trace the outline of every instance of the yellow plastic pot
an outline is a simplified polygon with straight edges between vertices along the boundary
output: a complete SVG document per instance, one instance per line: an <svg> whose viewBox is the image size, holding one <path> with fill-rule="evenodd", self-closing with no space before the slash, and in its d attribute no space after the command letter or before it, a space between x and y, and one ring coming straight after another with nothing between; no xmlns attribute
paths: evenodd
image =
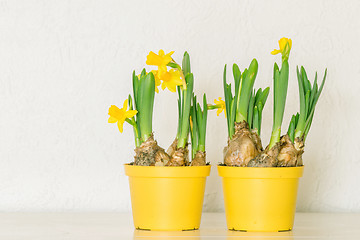
<svg viewBox="0 0 360 240"><path fill-rule="evenodd" d="M134 225L136 229L172 231L198 229L200 225L206 178L209 175L211 166L171 167L136 166L125 164L125 172L129 179Z"/></svg>
<svg viewBox="0 0 360 240"><path fill-rule="evenodd" d="M244 167L240 167L218 166L218 172L223 180L223 186L225 209L228 230L275 232L273 231L287 231L292 230L293 226L295 212L298 187L298 182L303 173L303 167L258 168Z"/></svg>

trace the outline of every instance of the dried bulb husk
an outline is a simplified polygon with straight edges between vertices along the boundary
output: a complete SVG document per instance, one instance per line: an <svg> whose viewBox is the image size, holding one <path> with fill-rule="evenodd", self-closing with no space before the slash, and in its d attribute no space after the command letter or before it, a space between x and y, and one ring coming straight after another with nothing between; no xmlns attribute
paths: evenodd
<svg viewBox="0 0 360 240"><path fill-rule="evenodd" d="M257 132L258 131L254 129L251 131L251 135L257 149L257 150L259 153L263 151L263 149L261 139Z"/></svg>
<svg viewBox="0 0 360 240"><path fill-rule="evenodd" d="M178 138L175 138L171 145L169 147L166 152L167 152L167 153L170 157L173 156L174 153L177 147L178 140L176 139Z"/></svg>
<svg viewBox="0 0 360 240"><path fill-rule="evenodd" d="M186 166L186 156L188 153L188 152L187 148L177 148L172 156L170 160L167 164L166 166Z"/></svg>
<svg viewBox="0 0 360 240"><path fill-rule="evenodd" d="M164 149L159 146L158 145L156 141L154 139L152 134L148 139L135 149L134 165L145 166L166 165L170 158L166 153Z"/></svg>
<svg viewBox="0 0 360 240"><path fill-rule="evenodd" d="M298 152L298 158L296 167L297 166L303 166L303 161L302 156L304 152L305 144L304 145L304 140L299 138L295 138L294 143L295 148Z"/></svg>
<svg viewBox="0 0 360 240"><path fill-rule="evenodd" d="M170 159L173 157L177 149L178 140L176 137L175 139L172 143L167 150L167 154L169 155ZM186 166L189 165L189 161L188 146L188 142L185 147L185 155L184 153L185 158L184 161Z"/></svg>
<svg viewBox="0 0 360 240"><path fill-rule="evenodd" d="M277 166L280 167L289 167L302 166L302 155L304 151L304 146L303 141L298 138L295 139L294 143L292 143L288 135L284 135L283 137L282 135L280 142L281 146L280 151L278 157L277 156L278 160Z"/></svg>
<svg viewBox="0 0 360 240"><path fill-rule="evenodd" d="M280 151L280 143L278 142L277 144L270 149L268 147L262 152L249 162L247 166L250 167L276 167L277 165L277 157Z"/></svg>
<svg viewBox="0 0 360 240"><path fill-rule="evenodd" d="M169 156L165 151L163 148L159 147L158 151L156 152L155 159L155 166L166 166L166 164L170 161L170 157Z"/></svg>
<svg viewBox="0 0 360 240"><path fill-rule="evenodd" d="M206 152L198 151L197 151L194 158L191 162L191 166L205 166L206 164Z"/></svg>
<svg viewBox="0 0 360 240"><path fill-rule="evenodd" d="M259 154L259 150L263 147L259 147L259 143L261 146L261 141L255 137L254 137L252 132L250 132L249 127L246 121L244 121L239 123L235 122L235 133L232 139L228 141L228 146L224 148L224 164L228 166L234 166L245 167L251 159L255 158Z"/></svg>

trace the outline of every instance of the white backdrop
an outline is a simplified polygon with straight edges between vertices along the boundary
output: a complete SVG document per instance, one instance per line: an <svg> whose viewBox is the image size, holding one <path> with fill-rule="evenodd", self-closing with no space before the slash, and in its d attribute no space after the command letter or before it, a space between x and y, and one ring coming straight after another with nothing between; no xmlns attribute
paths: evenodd
<svg viewBox="0 0 360 240"><path fill-rule="evenodd" d="M305 173L301 180L298 202L298 211L360 211L359 117L358 94L360 87L360 4L357 0L349 1L222 1L114 1L10 1L2 0L0 6L0 211L131 211L128 184L122 165L133 160L133 136L131 126L125 126L124 134L120 134L115 124L108 124L108 107L113 104L120 106L131 90L131 75L134 68L138 73L145 64L148 51L175 51L173 57L180 62L185 49L190 53L193 72L195 76L195 93L200 94L206 92L209 100L223 96L222 75L224 64L238 63L242 69L248 66L252 58L256 57L260 65L255 87L262 87L272 85L272 69L274 61L280 61L280 56L272 56L269 52L278 47L277 42L283 35L294 40L289 64L291 69L284 127L286 131L291 114L298 111L298 91L295 70L297 65L304 65L312 81L316 70L322 78L324 68L328 67L328 79L318 105L304 155ZM156 97L153 127L159 144L166 148L175 136L177 120L176 94L161 91ZM227 134L225 118L211 111L208 121L207 148L208 160L215 166L222 158L222 150L226 143ZM223 211L223 203L221 181L214 167L207 183L204 211ZM262 137L264 145L268 144L272 123L272 92L264 110Z"/></svg>

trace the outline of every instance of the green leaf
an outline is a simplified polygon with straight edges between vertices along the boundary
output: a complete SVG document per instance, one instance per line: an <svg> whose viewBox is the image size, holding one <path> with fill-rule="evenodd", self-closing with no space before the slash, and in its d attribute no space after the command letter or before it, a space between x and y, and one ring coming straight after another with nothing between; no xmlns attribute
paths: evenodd
<svg viewBox="0 0 360 240"><path fill-rule="evenodd" d="M183 90L182 109L181 130L177 146L179 148L184 148L187 142L187 140L189 132L189 121L191 102L193 94L193 74L191 73L185 77L185 80L187 84L187 86L186 90Z"/></svg>
<svg viewBox="0 0 360 240"><path fill-rule="evenodd" d="M277 72L280 72L278 64L275 62L274 64L273 75L273 79L275 79L275 76Z"/></svg>
<svg viewBox="0 0 360 240"><path fill-rule="evenodd" d="M135 73L135 69L133 72L132 78L133 82L132 81L133 85L133 92L135 104L134 104L136 109L137 109L138 101L137 97L138 95L137 96L138 88L140 83L138 82L140 82L138 78Z"/></svg>
<svg viewBox="0 0 360 240"><path fill-rule="evenodd" d="M233 73L235 85L235 93L239 91L240 84L241 74L240 70L237 64L234 63L233 66Z"/></svg>
<svg viewBox="0 0 360 240"><path fill-rule="evenodd" d="M172 62L170 62L166 65L168 66L175 69L179 69L180 66L176 63Z"/></svg>
<svg viewBox="0 0 360 240"><path fill-rule="evenodd" d="M280 72L278 71L278 67L276 63L274 65L274 112L272 132L269 145L270 150L276 143L280 141L281 129L285 107L286 98L287 94L288 83L289 71L289 65L286 59L282 61L282 66Z"/></svg>
<svg viewBox="0 0 360 240"><path fill-rule="evenodd" d="M147 73L146 74L146 69L144 68L141 73L140 78L143 77L145 77Z"/></svg>
<svg viewBox="0 0 360 240"><path fill-rule="evenodd" d="M281 127L285 107L287 92L288 84L289 70L289 66L287 61L282 62L282 67L280 71L278 83L277 87L277 91L275 95L277 95L277 101L276 103L277 107L277 111L276 113L278 122L278 126Z"/></svg>
<svg viewBox="0 0 360 240"><path fill-rule="evenodd" d="M198 125L201 126L203 121L202 111L201 107L199 103L197 103L197 113Z"/></svg>
<svg viewBox="0 0 360 240"><path fill-rule="evenodd" d="M129 110L133 110L133 104L131 95L129 93L128 98L128 102Z"/></svg>
<svg viewBox="0 0 360 240"><path fill-rule="evenodd" d="M302 133L305 127L306 117L307 113L306 109L307 107L305 98L305 94L303 78L302 72L301 74L297 66L297 76L299 89L300 107L300 113L296 126L297 133L298 131L297 137L299 137L298 135ZM300 68L303 69L303 67Z"/></svg>
<svg viewBox="0 0 360 240"><path fill-rule="evenodd" d="M259 110L257 106L255 106L254 109L254 118L253 125L253 129L257 129L257 132L259 136L260 134L259 132L260 126Z"/></svg>
<svg viewBox="0 0 360 240"><path fill-rule="evenodd" d="M295 133L295 122L296 117L297 116L293 115L289 125L288 131L288 135L290 139L292 142L293 143L294 143Z"/></svg>
<svg viewBox="0 0 360 240"><path fill-rule="evenodd" d="M208 108L207 107L207 103L206 94L204 94L203 97L203 121L202 126L204 129L204 133L206 133L207 117Z"/></svg>
<svg viewBox="0 0 360 240"><path fill-rule="evenodd" d="M193 100L193 104L191 108L191 110L192 126L193 126L190 132L191 138L192 155L192 159L194 158L196 153L198 150L198 146L199 140L198 142L199 136L199 134L197 122L197 116L196 111L197 113L196 104L196 98L194 95Z"/></svg>
<svg viewBox="0 0 360 240"><path fill-rule="evenodd" d="M304 93L305 95L307 91L311 90L311 86L310 81L309 81L304 67L302 65L301 69L301 73L303 82L304 89Z"/></svg>
<svg viewBox="0 0 360 240"><path fill-rule="evenodd" d="M295 126L296 126L299 120L299 114L298 111L295 117Z"/></svg>
<svg viewBox="0 0 360 240"><path fill-rule="evenodd" d="M313 106L314 101L317 91L317 72L315 75L315 78L313 86L310 94L309 107L308 114L309 114L314 106L314 104Z"/></svg>
<svg viewBox="0 0 360 240"><path fill-rule="evenodd" d="M262 89L260 88L256 91L255 98L255 106L256 104L259 100L260 97L262 93Z"/></svg>
<svg viewBox="0 0 360 240"><path fill-rule="evenodd" d="M253 121L253 117L254 107L256 95L255 97L255 91L254 94L251 94L250 97L249 105L248 110L248 116L247 121L249 125L249 128L252 129L253 125L252 127Z"/></svg>
<svg viewBox="0 0 360 240"><path fill-rule="evenodd" d="M316 104L323 89L325 81L327 74L327 69L325 69L325 73L320 88L315 97L313 106L310 113L305 125L305 131L303 135L305 140L305 137L306 139L309 130L311 126L312 120L314 113Z"/></svg>
<svg viewBox="0 0 360 240"><path fill-rule="evenodd" d="M237 122L240 121L247 120L247 119L250 97L252 93L254 84L258 69L258 63L256 59L253 59L249 66L245 79L243 79L241 85L240 98L236 120Z"/></svg>
<svg viewBox="0 0 360 240"><path fill-rule="evenodd" d="M264 91L262 91L259 95L259 97L256 97L256 101L255 105L258 105L259 102L262 102L264 106L267 100L267 96L268 98L270 88L268 87L264 89ZM261 90L261 89L262 88L258 89Z"/></svg>
<svg viewBox="0 0 360 240"><path fill-rule="evenodd" d="M183 57L182 64L182 69L185 76L190 73L191 73L190 60L189 54L186 52L185 52Z"/></svg>
<svg viewBox="0 0 360 240"><path fill-rule="evenodd" d="M152 122L153 108L155 92L155 79L153 73L149 72L146 76L141 77L140 82L140 90L138 93L139 104L138 115L139 120L140 124L141 140L146 141L148 137L152 134Z"/></svg>
<svg viewBox="0 0 360 240"><path fill-rule="evenodd" d="M262 102L261 101L257 104L258 112L258 133L259 137L261 133L262 117L262 113L263 109L264 106Z"/></svg>

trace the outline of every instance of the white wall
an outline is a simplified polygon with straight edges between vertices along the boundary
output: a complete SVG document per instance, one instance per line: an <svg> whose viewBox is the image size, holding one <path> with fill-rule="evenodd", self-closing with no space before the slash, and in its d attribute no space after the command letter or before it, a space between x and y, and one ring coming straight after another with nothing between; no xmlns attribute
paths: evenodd
<svg viewBox="0 0 360 240"><path fill-rule="evenodd" d="M121 105L131 90L131 73L144 67L147 53L151 50L175 51L174 58L180 61L185 49L190 53L195 80L195 92L201 95L204 91L211 100L223 95L222 74L224 64L238 63L243 70L255 56L260 61L256 88L271 85L273 63L280 60L280 56L271 56L270 51L277 47L277 40L284 35L293 39L293 47L290 58L291 72L284 125L287 125L291 114L298 110L297 82L295 72L296 65L305 65L312 79L317 69L320 75L328 68L328 79L318 105L304 155L305 173L301 181L298 203L298 211L360 211L359 115L358 98L360 87L360 3L356 1L235 1L99 1L10 1L2 0L0 7L0 211L104 211L130 211L128 184L122 165L132 160L133 152L132 130L128 125L121 136L116 126L107 123L107 111L111 104ZM176 95L167 91L156 95L154 130L159 144L166 148L175 136L177 116ZM211 112L209 116L207 141L208 159L215 166L222 158L222 150L226 143L226 125L224 117ZM205 211L223 211L221 181L214 166L206 187ZM270 95L264 114L262 140L267 145L272 123L272 95Z"/></svg>

